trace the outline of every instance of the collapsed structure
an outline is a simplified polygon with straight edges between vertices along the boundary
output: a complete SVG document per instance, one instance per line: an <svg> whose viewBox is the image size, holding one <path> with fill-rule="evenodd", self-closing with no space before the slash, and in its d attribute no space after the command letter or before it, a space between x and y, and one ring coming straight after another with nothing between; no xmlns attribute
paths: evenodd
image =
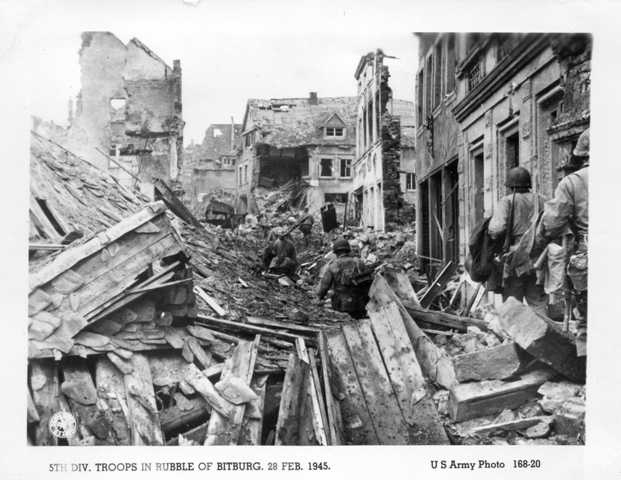
<svg viewBox="0 0 621 480"><path fill-rule="evenodd" d="M176 181L183 162L182 76L180 60L174 60L172 68L144 44L134 37L126 45L110 32L83 32L80 52L81 86L70 127L67 146L73 151L95 163L99 168L110 171L124 186L138 187L153 199L153 177L162 178L168 182Z"/></svg>
<svg viewBox="0 0 621 480"><path fill-rule="evenodd" d="M308 98L290 98L265 100L255 99L248 100L242 126L242 151L237 170L237 184L240 195L247 195L258 186L270 188L282 185L290 180L303 181L310 186L308 202L312 210L316 211L326 202L344 202L351 187L355 140L355 97L318 97L316 92L312 92Z"/></svg>
<svg viewBox="0 0 621 480"><path fill-rule="evenodd" d="M387 66L383 64L385 55L380 49L362 57L355 71L358 91L356 128L356 156L353 169L353 178L352 205L354 222L381 232L389 225L414 220L411 211L407 213L406 203L413 205L415 200L413 192L415 188L414 159L414 103L409 101L393 99L392 91L388 83L390 74Z"/></svg>
<svg viewBox="0 0 621 480"><path fill-rule="evenodd" d="M197 207L204 204L206 196L215 196L228 203L232 204L237 190L236 185L236 167L241 138L241 124L235 124L232 118L231 124L212 124L207 128L202 144L191 144L185 149L182 179L184 191L184 202L195 212Z"/></svg>

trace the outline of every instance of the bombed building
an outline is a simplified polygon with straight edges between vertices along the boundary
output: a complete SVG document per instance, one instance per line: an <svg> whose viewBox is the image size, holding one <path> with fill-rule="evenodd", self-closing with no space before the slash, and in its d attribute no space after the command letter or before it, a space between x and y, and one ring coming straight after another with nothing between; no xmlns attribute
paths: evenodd
<svg viewBox="0 0 621 480"><path fill-rule="evenodd" d="M202 143L188 145L185 150L182 180L184 192L184 200L193 209L204 201L206 196L215 196L219 198L233 200L236 190L236 175L235 170L241 138L241 124L229 123L210 124L207 129Z"/></svg>
<svg viewBox="0 0 621 480"><path fill-rule="evenodd" d="M550 199L579 134L589 126L590 65L591 39L587 34L491 34L419 33L419 68L416 79L417 114L416 119L418 204L417 238L419 253L443 261L463 261L466 255L467 241L475 225L488 216L507 191L504 184L507 171L516 166L526 167L533 177L533 190Z"/></svg>
<svg viewBox="0 0 621 480"><path fill-rule="evenodd" d="M380 49L362 57L355 72L358 90L357 111L356 158L354 162L354 175L352 201L352 208L355 222L382 232L389 224L402 223L413 218L408 218L406 203L415 204L414 157L414 103L409 101L393 99L392 91L388 83L390 75L387 66L383 64L385 56Z"/></svg>
<svg viewBox="0 0 621 480"><path fill-rule="evenodd" d="M310 186L309 201L311 208L317 209L326 202L345 202L352 183L352 164L354 156L355 140L356 97L318 97L315 91L306 98L264 99L248 99L242 127L242 153L237 169L237 184L240 194L246 194L258 186L273 188L294 180L304 181Z"/></svg>
<svg viewBox="0 0 621 480"><path fill-rule="evenodd" d="M153 197L153 178L161 178L167 181L176 181L182 164L183 146L183 132L180 60L174 60L172 68L156 54L135 37L125 44L110 32L84 32L82 36L82 44L79 54L81 73L81 87L71 125L68 144L72 150L94 162L97 166L108 171L126 186L138 187L149 196Z"/></svg>

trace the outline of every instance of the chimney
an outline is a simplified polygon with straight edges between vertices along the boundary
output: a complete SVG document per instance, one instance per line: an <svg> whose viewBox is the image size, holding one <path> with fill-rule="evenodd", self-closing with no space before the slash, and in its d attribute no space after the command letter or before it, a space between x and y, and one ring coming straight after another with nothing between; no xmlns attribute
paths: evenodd
<svg viewBox="0 0 621 480"><path fill-rule="evenodd" d="M309 104L312 105L318 105L318 99L317 92L310 92L309 99Z"/></svg>
<svg viewBox="0 0 621 480"><path fill-rule="evenodd" d="M182 72L181 71L180 61L179 59L175 59L174 61L173 59L173 72L178 73Z"/></svg>

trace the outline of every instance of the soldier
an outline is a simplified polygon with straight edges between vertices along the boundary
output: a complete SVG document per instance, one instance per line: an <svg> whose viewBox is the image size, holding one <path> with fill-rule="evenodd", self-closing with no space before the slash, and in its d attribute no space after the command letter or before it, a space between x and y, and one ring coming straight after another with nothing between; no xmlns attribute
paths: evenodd
<svg viewBox="0 0 621 480"><path fill-rule="evenodd" d="M503 197L500 201L492 216L488 228L489 235L495 240L505 239L504 258L504 270L502 274L502 296L504 301L511 296L521 301L525 298L529 306L542 314L546 314L547 298L543 286L537 283L537 277L535 272L532 268L519 272L511 266L510 257L516 253L522 237L533 223L533 216L536 207L539 212L543 206L544 199L531 192L531 177L529 172L522 167L515 167L508 172L506 185L511 190L510 194Z"/></svg>
<svg viewBox="0 0 621 480"><path fill-rule="evenodd" d="M296 251L292 241L289 235L285 235L283 228L276 230L277 239L270 244L263 252L263 263L264 267L268 272L290 276L294 276L298 265L296 257Z"/></svg>
<svg viewBox="0 0 621 480"><path fill-rule="evenodd" d="M572 285L578 309L582 317L579 327L579 336L586 336L587 292L587 279L588 259L587 255L588 235L588 170L590 154L590 147L589 128L580 135L572 155L582 161L583 168L564 177L559 183L556 189L554 198L545 204L544 212L539 226L537 238L540 246L558 238L569 232L573 237L573 244L568 249L569 258L567 268L567 273Z"/></svg>
<svg viewBox="0 0 621 480"><path fill-rule="evenodd" d="M306 248L310 243L311 234L313 225L314 224L314 220L313 216L309 213L308 207L304 207L304 215L298 228L302 232Z"/></svg>
<svg viewBox="0 0 621 480"><path fill-rule="evenodd" d="M328 266L321 280L317 290L317 295L320 301L324 298L328 291L332 288L333 292L331 300L333 310L345 312L357 319L366 317L365 307L369 299L368 294L369 284L355 285L355 279L364 272L365 267L361 259L350 256L351 251L349 243L346 239L340 238L333 243L333 251L337 256Z"/></svg>

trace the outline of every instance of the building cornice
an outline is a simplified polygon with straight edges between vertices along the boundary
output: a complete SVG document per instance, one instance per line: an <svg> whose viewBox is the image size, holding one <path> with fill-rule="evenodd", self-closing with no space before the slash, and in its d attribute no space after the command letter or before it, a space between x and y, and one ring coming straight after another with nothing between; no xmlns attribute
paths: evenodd
<svg viewBox="0 0 621 480"><path fill-rule="evenodd" d="M549 45L545 34L529 34L524 39L510 54L491 70L489 74L459 102L455 106L452 111L457 121L461 122L471 113L481 106L481 104L495 93L499 87L508 81L527 64Z"/></svg>

